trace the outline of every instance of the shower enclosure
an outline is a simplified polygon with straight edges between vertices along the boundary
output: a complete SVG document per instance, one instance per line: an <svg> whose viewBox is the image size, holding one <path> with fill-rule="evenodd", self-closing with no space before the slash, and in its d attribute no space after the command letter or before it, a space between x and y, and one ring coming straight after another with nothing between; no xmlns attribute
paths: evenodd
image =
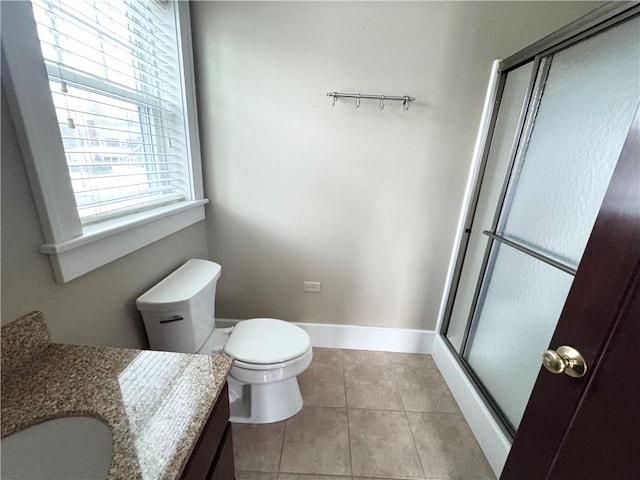
<svg viewBox="0 0 640 480"><path fill-rule="evenodd" d="M640 7L627 5L609 6L501 62L496 90L496 99L478 177L467 214L445 311L442 333L454 354L508 433L515 435L540 369L540 355L547 349L640 100Z"/></svg>

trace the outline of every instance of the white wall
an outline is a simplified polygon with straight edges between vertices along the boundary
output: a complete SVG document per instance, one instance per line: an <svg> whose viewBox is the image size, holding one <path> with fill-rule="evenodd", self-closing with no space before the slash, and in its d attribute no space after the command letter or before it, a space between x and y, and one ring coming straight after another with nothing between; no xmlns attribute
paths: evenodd
<svg viewBox="0 0 640 480"><path fill-rule="evenodd" d="M191 257L207 258L204 221L196 224L63 285L55 283L50 263L47 256L39 253L38 249L45 241L38 218L13 124L3 93L1 104L1 158L2 166L1 201L2 208L1 277L2 325L32 310L43 310L53 341L63 343L90 344L137 348L148 345L141 318L135 307L135 298Z"/></svg>
<svg viewBox="0 0 640 480"><path fill-rule="evenodd" d="M291 321L434 329L436 318L492 60L505 57L595 8L600 3L546 2L194 2L192 9L206 194L212 200L207 213L207 232L210 258L224 265L217 296L217 316L232 318L274 316ZM325 92L335 91L414 96L418 99L407 113L390 101L382 113L375 102L364 101L358 111L350 101L341 101L332 109ZM322 280L322 294L302 293L302 280Z"/></svg>

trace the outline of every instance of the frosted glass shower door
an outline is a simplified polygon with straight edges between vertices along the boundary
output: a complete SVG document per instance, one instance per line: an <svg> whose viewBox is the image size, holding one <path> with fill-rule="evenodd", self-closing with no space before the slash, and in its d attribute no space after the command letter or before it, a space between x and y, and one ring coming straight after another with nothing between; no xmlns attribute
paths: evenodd
<svg viewBox="0 0 640 480"><path fill-rule="evenodd" d="M494 231L486 232L490 245L487 267L480 287L471 329L463 357L513 429L517 429L540 368L540 355L548 346L569 290L640 99L640 19L635 18L541 59L535 94L503 205Z"/></svg>

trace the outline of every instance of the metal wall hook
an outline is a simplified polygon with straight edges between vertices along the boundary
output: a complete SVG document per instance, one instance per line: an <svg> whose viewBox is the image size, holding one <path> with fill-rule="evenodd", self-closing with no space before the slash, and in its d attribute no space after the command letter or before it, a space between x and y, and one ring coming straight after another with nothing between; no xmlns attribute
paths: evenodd
<svg viewBox="0 0 640 480"><path fill-rule="evenodd" d="M359 93L356 98L356 108L357 110L360 106L360 99L361 97Z"/></svg>
<svg viewBox="0 0 640 480"><path fill-rule="evenodd" d="M332 105L331 103L332 108L335 107L336 102L337 98L335 95L332 95Z"/></svg>
<svg viewBox="0 0 640 480"><path fill-rule="evenodd" d="M409 110L410 106L410 102L411 102L409 97L405 95L403 104L404 106L404 110L407 111Z"/></svg>
<svg viewBox="0 0 640 480"><path fill-rule="evenodd" d="M380 111L383 111L385 106L384 99L385 101L385 97L383 94L380 99L380 103L379 108Z"/></svg>

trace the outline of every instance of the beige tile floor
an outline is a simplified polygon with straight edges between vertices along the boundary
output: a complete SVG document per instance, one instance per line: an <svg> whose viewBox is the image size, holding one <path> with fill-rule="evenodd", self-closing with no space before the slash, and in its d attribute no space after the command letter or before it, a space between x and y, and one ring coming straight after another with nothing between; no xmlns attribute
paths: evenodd
<svg viewBox="0 0 640 480"><path fill-rule="evenodd" d="M308 370L298 378L305 403L301 412L286 421L265 425L233 424L235 466L238 480L359 480L367 478L386 479L442 479L483 480L495 478L481 450L430 356L381 352L314 348L314 359Z"/></svg>

